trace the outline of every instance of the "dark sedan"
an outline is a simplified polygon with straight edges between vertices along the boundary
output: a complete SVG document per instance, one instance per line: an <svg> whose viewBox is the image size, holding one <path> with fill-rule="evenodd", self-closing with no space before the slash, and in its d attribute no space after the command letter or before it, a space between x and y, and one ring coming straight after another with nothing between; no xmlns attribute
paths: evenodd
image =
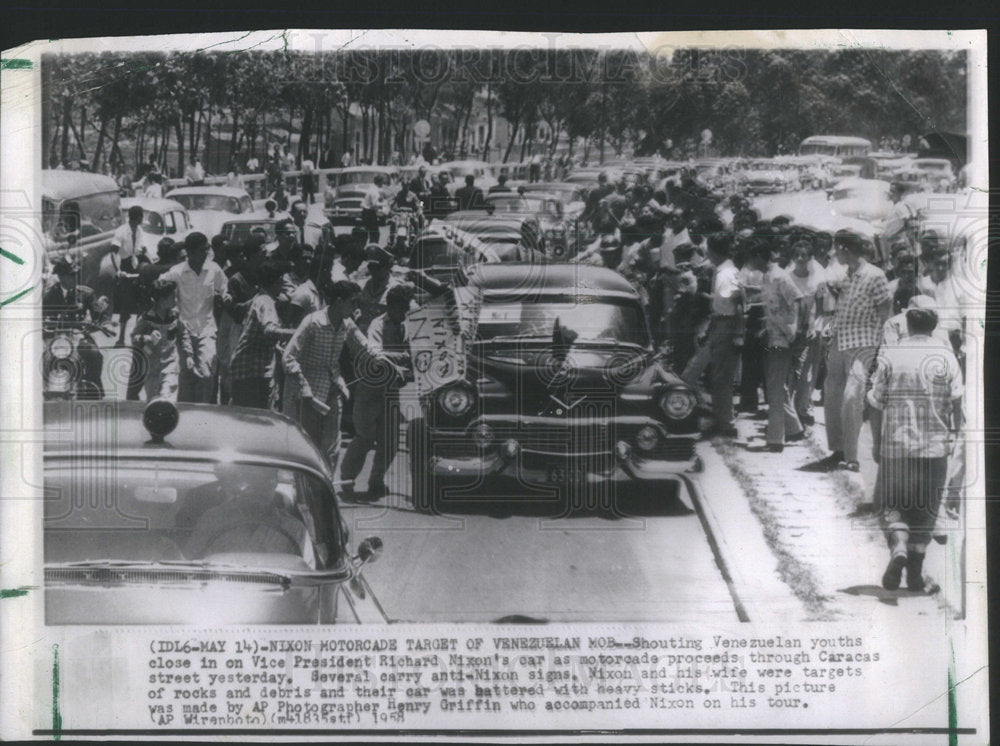
<svg viewBox="0 0 1000 746"><path fill-rule="evenodd" d="M684 472L699 468L694 446L701 430L697 394L654 356L642 307L632 286L616 272L600 267L552 264L535 265L493 264L474 267L469 270L470 285L478 289L482 301L465 380L447 385L422 398L422 416L410 422L408 434L414 505L420 510L440 512L481 494L533 501L570 498L590 507L611 507L621 497L644 491L657 499L673 493Z"/></svg>

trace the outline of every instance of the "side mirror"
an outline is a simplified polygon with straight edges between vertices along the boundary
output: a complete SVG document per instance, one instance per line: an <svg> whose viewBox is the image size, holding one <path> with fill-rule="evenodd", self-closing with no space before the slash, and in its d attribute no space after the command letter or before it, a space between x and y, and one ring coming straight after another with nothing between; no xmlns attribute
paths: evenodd
<svg viewBox="0 0 1000 746"><path fill-rule="evenodd" d="M383 541L378 537L369 537L362 541L358 548L357 556L362 565L370 561L373 562L378 559L383 549Z"/></svg>

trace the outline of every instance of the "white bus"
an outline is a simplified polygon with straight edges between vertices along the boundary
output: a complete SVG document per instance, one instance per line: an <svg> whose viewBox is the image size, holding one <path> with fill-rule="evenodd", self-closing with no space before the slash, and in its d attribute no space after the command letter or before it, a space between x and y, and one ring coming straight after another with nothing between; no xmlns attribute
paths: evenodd
<svg viewBox="0 0 1000 746"><path fill-rule="evenodd" d="M800 144L799 155L818 155L838 157L864 157L869 155L872 145L869 140L857 137L841 136L817 136L809 136Z"/></svg>

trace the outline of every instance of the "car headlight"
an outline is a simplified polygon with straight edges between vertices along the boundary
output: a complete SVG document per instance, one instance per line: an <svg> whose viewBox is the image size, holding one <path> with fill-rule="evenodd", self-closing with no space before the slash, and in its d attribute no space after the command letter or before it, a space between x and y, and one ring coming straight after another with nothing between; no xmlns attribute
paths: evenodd
<svg viewBox="0 0 1000 746"><path fill-rule="evenodd" d="M438 402L444 412L451 417L458 417L467 413L472 407L474 399L473 393L469 387L465 385L453 385L441 390L438 395Z"/></svg>
<svg viewBox="0 0 1000 746"><path fill-rule="evenodd" d="M54 338L49 346L49 351L53 358L58 359L65 359L71 356L73 352L73 345L70 339L63 336Z"/></svg>
<svg viewBox="0 0 1000 746"><path fill-rule="evenodd" d="M686 389L673 389L663 394L658 401L661 409L667 417L678 420L686 418L693 412L697 402L694 393Z"/></svg>
<svg viewBox="0 0 1000 746"><path fill-rule="evenodd" d="M636 437L636 444L639 449L647 452L653 450L659 442L659 434L654 427L647 425L642 428L638 433Z"/></svg>

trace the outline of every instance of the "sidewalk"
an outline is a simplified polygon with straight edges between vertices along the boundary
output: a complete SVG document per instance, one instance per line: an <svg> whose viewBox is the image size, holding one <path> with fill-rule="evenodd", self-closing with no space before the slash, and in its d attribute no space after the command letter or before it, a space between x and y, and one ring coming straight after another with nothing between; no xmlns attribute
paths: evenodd
<svg viewBox="0 0 1000 746"><path fill-rule="evenodd" d="M778 562L778 575L803 605L805 619L838 620L861 617L874 622L874 617L906 615L957 615L961 607L961 585L958 571L961 552L960 533L951 532L946 546L931 542L924 571L942 587L935 595L915 594L903 589L892 593L881 588L881 577L889 556L876 516L854 516L858 502L871 500L875 469L871 457L870 429L864 425L861 445L862 473L835 471L830 473L799 471L800 467L827 455L821 408L816 408L817 424L804 442L788 445L781 454L764 450L764 421L743 416L737 420L739 439L714 439L712 446L728 467L761 527L763 536Z"/></svg>

